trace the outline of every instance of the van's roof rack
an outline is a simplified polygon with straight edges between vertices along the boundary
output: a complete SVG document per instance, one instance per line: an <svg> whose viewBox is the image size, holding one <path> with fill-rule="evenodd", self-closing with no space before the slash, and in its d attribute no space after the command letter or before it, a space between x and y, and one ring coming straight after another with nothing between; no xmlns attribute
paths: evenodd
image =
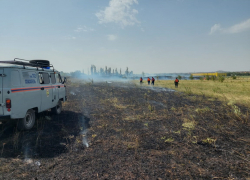
<svg viewBox="0 0 250 180"><path fill-rule="evenodd" d="M0 63L12 64L17 65L22 65L24 68L25 70L25 66L32 67L36 67L37 69L40 68L46 69L48 67L52 67L54 72L54 68L52 64L49 64L51 63L47 60L37 60L39 59L33 60L27 60L18 58L14 58L14 60L12 61L0 61Z"/></svg>

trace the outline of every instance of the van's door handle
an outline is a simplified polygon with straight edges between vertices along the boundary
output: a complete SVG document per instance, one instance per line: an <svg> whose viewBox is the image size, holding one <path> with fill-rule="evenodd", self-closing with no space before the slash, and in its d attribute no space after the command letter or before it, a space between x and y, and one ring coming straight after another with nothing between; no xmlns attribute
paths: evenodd
<svg viewBox="0 0 250 180"><path fill-rule="evenodd" d="M60 88L60 86L57 87Z"/></svg>
<svg viewBox="0 0 250 180"><path fill-rule="evenodd" d="M42 87L41 90L44 90L44 87Z"/></svg>

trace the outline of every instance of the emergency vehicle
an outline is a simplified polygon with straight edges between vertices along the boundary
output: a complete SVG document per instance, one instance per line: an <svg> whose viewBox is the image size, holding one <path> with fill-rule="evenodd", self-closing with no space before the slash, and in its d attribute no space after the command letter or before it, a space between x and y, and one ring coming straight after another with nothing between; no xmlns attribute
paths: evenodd
<svg viewBox="0 0 250 180"><path fill-rule="evenodd" d="M62 110L62 102L66 101L66 86L63 84L67 81L65 77L63 81L59 72L55 70L52 64L47 60L27 60L16 58L12 61L0 61L0 121L5 121L11 119L17 119L17 126L19 130L29 130L34 126L36 118L36 114L50 109L54 114L60 114Z"/></svg>

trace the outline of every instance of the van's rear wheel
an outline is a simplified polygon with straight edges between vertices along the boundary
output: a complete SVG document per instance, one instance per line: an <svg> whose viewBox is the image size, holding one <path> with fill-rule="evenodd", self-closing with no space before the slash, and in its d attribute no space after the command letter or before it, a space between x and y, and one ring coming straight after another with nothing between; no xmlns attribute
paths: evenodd
<svg viewBox="0 0 250 180"><path fill-rule="evenodd" d="M28 110L24 118L18 120L18 126L17 126L19 130L28 130L32 129L33 125L34 127L35 121L35 111L31 109L29 110Z"/></svg>
<svg viewBox="0 0 250 180"><path fill-rule="evenodd" d="M56 106L53 108L52 109L53 114L56 114L57 115L61 113L62 109L62 102L59 100Z"/></svg>

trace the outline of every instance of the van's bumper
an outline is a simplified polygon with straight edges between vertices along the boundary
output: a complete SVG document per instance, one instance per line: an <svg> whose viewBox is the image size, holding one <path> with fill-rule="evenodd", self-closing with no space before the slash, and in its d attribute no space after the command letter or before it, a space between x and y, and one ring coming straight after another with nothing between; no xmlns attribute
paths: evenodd
<svg viewBox="0 0 250 180"><path fill-rule="evenodd" d="M11 115L3 116L0 115L0 123L2 121L6 121L11 119L10 116Z"/></svg>

